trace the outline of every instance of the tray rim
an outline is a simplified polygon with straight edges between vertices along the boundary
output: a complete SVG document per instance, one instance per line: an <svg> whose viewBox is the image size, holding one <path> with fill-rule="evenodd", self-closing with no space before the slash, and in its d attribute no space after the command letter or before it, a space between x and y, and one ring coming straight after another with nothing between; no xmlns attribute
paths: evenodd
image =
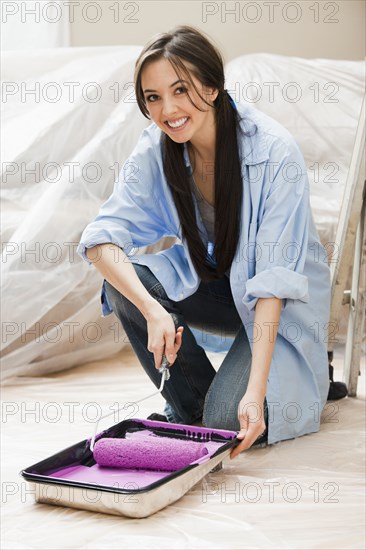
<svg viewBox="0 0 366 550"><path fill-rule="evenodd" d="M198 482L202 480L210 471L210 467L217 464L229 455L229 448L224 454L223 458L215 456L212 460L212 465L207 462L200 464L198 468L187 472L179 477L174 478L169 485L164 484L156 488L152 491L138 495L128 495L128 498L132 497L139 499L136 501L129 501L116 502L114 494L109 492L99 491L100 497L97 502L93 500L86 501L83 496L81 487L71 487L72 491L73 500L63 498L64 494L62 493L63 487L59 485L44 484L47 488L54 487L61 489L61 497L56 493L57 497L49 496L46 488L46 494L36 491L41 491L41 484L34 481L29 482L35 490L35 498L37 503L47 504L85 510L109 515L122 516L138 519L143 519L161 510L184 497L187 492ZM166 491L170 484L170 489L167 494Z"/></svg>
<svg viewBox="0 0 366 550"><path fill-rule="evenodd" d="M21 470L19 474L28 482L81 488L80 489L100 491L108 493L135 495L149 492L196 468L202 464L190 464L178 470L169 473L165 476L143 487L136 489L128 489L94 483L82 482L75 480L68 480L63 478L53 477L37 473L29 472L30 469L39 468L45 463L74 448L81 448L85 446L89 443L91 438L87 438L72 445L36 463ZM208 463L215 458L240 442L236 437L239 432L179 424L167 423L167 427L172 428L176 427L181 430L188 429L209 433L213 431L221 435L233 435L232 439L230 439L214 452L204 464ZM151 420L130 418L122 421L101 432L97 435L96 440L112 430L131 422L142 423L146 426L161 428L163 423Z"/></svg>

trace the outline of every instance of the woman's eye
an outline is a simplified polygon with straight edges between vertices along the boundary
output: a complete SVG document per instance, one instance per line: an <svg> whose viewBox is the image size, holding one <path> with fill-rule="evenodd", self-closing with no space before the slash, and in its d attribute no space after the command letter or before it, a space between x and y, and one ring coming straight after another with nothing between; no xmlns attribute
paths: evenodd
<svg viewBox="0 0 366 550"><path fill-rule="evenodd" d="M157 95L153 94L148 96L147 95L146 100L149 102L153 102L157 100L155 99L153 99L157 97Z"/></svg>
<svg viewBox="0 0 366 550"><path fill-rule="evenodd" d="M155 94L151 94L151 95L146 96L146 101L152 103L152 102L156 102L159 97L159 96ZM180 87L176 88L175 92L179 95L186 93L188 91L187 88L182 86L183 87Z"/></svg>

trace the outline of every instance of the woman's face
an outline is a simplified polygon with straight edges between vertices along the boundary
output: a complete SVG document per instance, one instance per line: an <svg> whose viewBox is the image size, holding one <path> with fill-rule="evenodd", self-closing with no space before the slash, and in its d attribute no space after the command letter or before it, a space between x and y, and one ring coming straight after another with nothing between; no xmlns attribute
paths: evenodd
<svg viewBox="0 0 366 550"><path fill-rule="evenodd" d="M215 131L215 116L214 109L203 102L191 84L184 80L179 80L172 66L168 60L162 59L150 63L142 70L141 83L147 108L152 121L175 142L182 143L189 141L203 143L211 138ZM217 90L204 87L191 72L191 77L203 97L212 104L218 94ZM195 104L205 111L200 111L188 100L187 89Z"/></svg>

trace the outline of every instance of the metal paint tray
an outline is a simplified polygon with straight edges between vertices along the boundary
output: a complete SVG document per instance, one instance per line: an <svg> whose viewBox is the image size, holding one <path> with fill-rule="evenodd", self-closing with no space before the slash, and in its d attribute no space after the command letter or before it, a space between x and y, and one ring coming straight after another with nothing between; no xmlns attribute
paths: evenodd
<svg viewBox="0 0 366 550"><path fill-rule="evenodd" d="M121 422L98 434L96 440L102 437L136 438L144 436L157 436L190 441L194 440L204 442L208 448L209 454L174 472L155 470L112 468L103 467L96 464L90 449L90 438L82 441L40 462L21 471L21 475L31 484L37 502L70 507L111 514L140 518L147 517L179 499L208 473L230 454L231 448L239 443L236 437L238 432L140 419L129 419Z"/></svg>

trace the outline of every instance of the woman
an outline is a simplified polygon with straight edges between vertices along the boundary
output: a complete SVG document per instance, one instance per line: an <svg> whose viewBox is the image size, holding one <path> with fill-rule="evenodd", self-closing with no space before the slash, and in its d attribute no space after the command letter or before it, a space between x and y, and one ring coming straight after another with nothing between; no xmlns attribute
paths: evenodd
<svg viewBox="0 0 366 550"><path fill-rule="evenodd" d="M292 136L277 122L248 105L236 105L225 89L223 63L220 53L201 32L192 27L181 26L155 37L143 48L135 66L135 92L140 111L153 122L143 131L135 148L125 163L112 195L102 206L96 219L85 228L78 250L84 259L95 266L103 277L102 298L104 314L116 312L144 369L158 388L161 379L158 369L164 352L169 361L171 377L164 386L165 412L168 421L189 424L202 421L205 426L240 431L237 437L243 441L231 452L231 457L259 442L273 443L319 430L320 414L326 402L329 385L326 343L330 296L329 273L325 251L319 241L309 205L309 187L304 159ZM189 327L233 336L234 340L217 374ZM165 236L177 237L176 245L156 254L135 254L138 247L152 244Z"/></svg>

